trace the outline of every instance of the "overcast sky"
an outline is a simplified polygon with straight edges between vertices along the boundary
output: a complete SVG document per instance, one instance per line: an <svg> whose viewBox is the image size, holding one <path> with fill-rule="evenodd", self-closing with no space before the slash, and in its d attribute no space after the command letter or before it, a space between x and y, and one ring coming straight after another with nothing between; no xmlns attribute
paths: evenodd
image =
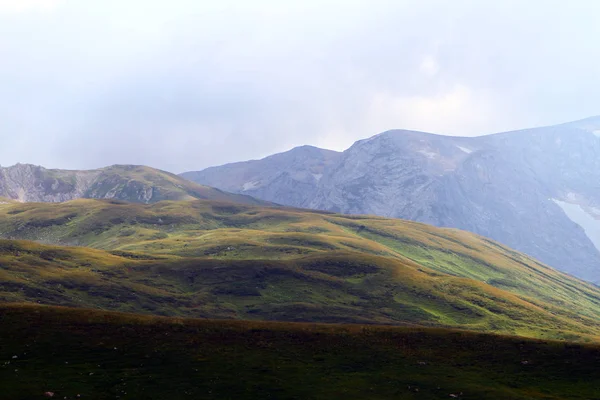
<svg viewBox="0 0 600 400"><path fill-rule="evenodd" d="M117 163L145 164L175 172L203 169L208 166L261 157L305 143L341 151L357 140L391 129L399 128L468 136L569 121L600 114L599 1L506 0L394 1L188 0L0 0L0 165L7 166L18 162L70 169L94 168Z"/></svg>

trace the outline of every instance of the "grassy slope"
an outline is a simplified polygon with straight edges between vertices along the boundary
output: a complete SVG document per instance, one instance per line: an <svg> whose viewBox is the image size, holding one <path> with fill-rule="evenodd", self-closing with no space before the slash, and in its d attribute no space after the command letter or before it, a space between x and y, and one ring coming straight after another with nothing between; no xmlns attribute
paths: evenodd
<svg viewBox="0 0 600 400"><path fill-rule="evenodd" d="M228 201L246 204L267 204L269 203L247 196L224 192L218 189L188 181L174 174L164 171L145 166L129 165L115 165L101 169L99 174L94 183L85 194L84 197L101 198L116 187L122 190L122 197L126 199L134 199L142 188L153 188L154 192L151 202L156 202L164 200L177 200L204 199L219 201Z"/></svg>
<svg viewBox="0 0 600 400"><path fill-rule="evenodd" d="M435 228L420 224L374 217L356 217L289 209L265 208L200 201L164 202L152 205L123 204L89 199L59 204L0 204L0 236L61 244L90 246L110 252L81 248L56 249L26 242L0 241L0 299L12 302L26 301L168 315L227 318L426 325L455 327L536 337L588 340L600 334L600 289L546 267L527 257L480 237L460 231Z"/></svg>
<svg viewBox="0 0 600 400"><path fill-rule="evenodd" d="M576 345L437 329L377 327L230 321L209 321L157 318L83 310L28 306L2 306L0 312L0 399L42 399L45 391L55 392L55 398L111 399L118 398L155 399L376 399L448 399L452 393L464 400L518 399L597 399L600 376L597 371L600 360L600 348L596 345Z"/></svg>

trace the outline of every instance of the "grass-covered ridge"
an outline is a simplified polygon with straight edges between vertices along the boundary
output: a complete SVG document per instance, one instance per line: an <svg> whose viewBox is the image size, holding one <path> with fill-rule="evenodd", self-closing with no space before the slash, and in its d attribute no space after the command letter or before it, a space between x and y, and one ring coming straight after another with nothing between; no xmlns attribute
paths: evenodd
<svg viewBox="0 0 600 400"><path fill-rule="evenodd" d="M247 196L224 192L215 188L199 184L183 179L175 174L145 166L135 165L115 165L98 170L99 174L93 183L87 189L83 197L88 198L101 198L112 197L111 192L118 194L113 198L131 201L136 201L144 203L153 203L166 200L180 200L203 199L218 201L229 201L250 204L267 204L269 203Z"/></svg>
<svg viewBox="0 0 600 400"><path fill-rule="evenodd" d="M152 399L361 399L390 399L533 400L594 399L598 397L600 348L596 345L580 345L439 329L384 327L379 326L298 324L265 322L171 319L88 310L16 305L0 307L0 399L43 399L46 392L54 392L54 398L110 399L121 398Z"/></svg>
<svg viewBox="0 0 600 400"><path fill-rule="evenodd" d="M0 204L0 236L9 240L0 241L0 300L7 302L32 302L174 316L298 321L344 322L458 327L475 330L544 338L591 340L600 335L600 289L547 267L523 255L481 237L461 231L436 228L417 223L374 217L359 217L281 208L270 208L205 201L166 202L148 205L92 200L79 200L60 204ZM48 244L87 246L60 248L18 240L31 240Z"/></svg>

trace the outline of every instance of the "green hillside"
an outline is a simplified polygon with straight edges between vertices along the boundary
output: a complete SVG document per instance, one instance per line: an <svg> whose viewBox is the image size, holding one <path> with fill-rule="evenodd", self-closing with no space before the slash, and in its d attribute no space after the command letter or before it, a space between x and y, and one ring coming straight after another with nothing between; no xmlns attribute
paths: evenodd
<svg viewBox="0 0 600 400"><path fill-rule="evenodd" d="M204 199L218 201L228 201L246 204L269 204L269 203L243 195L224 192L215 188L199 184L183 179L175 174L145 166L131 165L114 165L100 170L97 178L87 189L83 197L88 198L104 198L112 192L117 192L114 198L130 201L149 202L153 203L165 200L179 200Z"/></svg>
<svg viewBox="0 0 600 400"><path fill-rule="evenodd" d="M32 306L2 306L0 314L0 399L43 399L48 391L60 399L107 399L124 398L147 399L326 399L370 400L390 399L533 400L598 399L600 351L599 345L580 345L437 329L231 321L170 319L93 311Z"/></svg>
<svg viewBox="0 0 600 400"><path fill-rule="evenodd" d="M343 322L451 327L532 337L577 340L593 340L600 335L600 289L542 265L524 255L472 234L403 221L374 217L358 217L280 208L269 208L202 201L164 202L148 205L92 200L79 200L60 204L0 204L0 236L9 240L0 241L0 300L7 302L31 302L173 316L294 321ZM15 239L33 240L48 244L88 247L53 247Z"/></svg>

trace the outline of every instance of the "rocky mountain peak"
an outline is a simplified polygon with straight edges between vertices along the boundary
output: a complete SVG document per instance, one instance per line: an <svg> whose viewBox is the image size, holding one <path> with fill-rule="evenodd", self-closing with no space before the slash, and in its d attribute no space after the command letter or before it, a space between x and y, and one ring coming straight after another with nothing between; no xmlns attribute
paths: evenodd
<svg viewBox="0 0 600 400"><path fill-rule="evenodd" d="M474 152L479 151L481 147L474 138L444 136L422 132L402 130L391 130L357 142L343 153L342 158L361 158L366 163L370 163L377 158L379 163L382 159L387 163L402 163L411 162L416 157L420 158L423 169L432 173L440 175L453 171L468 157Z"/></svg>
<svg viewBox="0 0 600 400"><path fill-rule="evenodd" d="M325 161L313 156L298 164L290 154L284 153L258 161L214 168L189 175L190 180L222 186L233 192L246 193L281 204L355 214L370 214L407 219L439 226L464 229L489 237L535 257L559 269L596 282L600 282L600 125L600 116L560 125L474 137L453 137L406 130L391 130L357 142L341 154L335 154Z"/></svg>

